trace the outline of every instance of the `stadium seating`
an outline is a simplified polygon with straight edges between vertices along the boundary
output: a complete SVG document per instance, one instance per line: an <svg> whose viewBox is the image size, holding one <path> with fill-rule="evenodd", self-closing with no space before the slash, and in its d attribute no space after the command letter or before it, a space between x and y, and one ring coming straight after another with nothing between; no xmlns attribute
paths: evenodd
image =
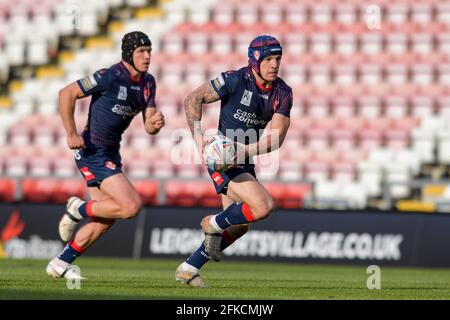
<svg viewBox="0 0 450 320"><path fill-rule="evenodd" d="M15 193L10 177L23 178L24 194L29 201L62 201L69 189L52 193L52 178L81 180L66 147L65 134L57 114L57 92L65 85L119 59L121 35L135 29L149 30L154 45L151 70L158 80L157 104L168 120L166 128L157 136L149 137L144 131L140 116L132 123L122 142L124 170L137 184L147 204L220 206L220 198L214 195L209 178L193 186L185 182L206 175L198 164L174 163L174 153L191 149L192 144L179 141L178 129L187 129L182 108L184 94L223 71L245 65L248 42L257 33L270 33L280 37L284 50L281 76L294 88L294 104L291 115L291 128L280 154L280 162L275 172L258 168L258 175L268 186L278 205L288 207L303 206L307 198L314 194L318 207L361 208L372 198L380 198L385 185L395 183L386 190L392 198L409 198L413 192L407 183L423 175L424 165L450 165L450 98L448 86L450 82L450 6L445 2L428 0L379 2L383 15L382 29L369 29L365 18L367 3L354 0L345 1L325 0L313 4L307 1L225 1L204 0L193 3L185 0L163 1L159 9L165 13L159 16L149 9L149 1L141 0L88 2L80 9L63 0L40 0L38 5L28 0L22 0L14 4L0 0L0 82L8 80L10 67L31 66L47 66L58 58L58 67L36 69L36 76L25 80L10 94L11 106L1 111L2 123L0 130L0 174L7 177L0 182L0 198L12 200ZM135 12L131 19L110 22L107 34L102 31L109 11L125 4ZM63 37L82 37L84 46L67 54L56 51ZM204 128L216 128L220 108L215 104L204 109ZM89 101L88 97L77 102L77 126L80 130L86 123ZM41 178L43 184L42 195L33 195ZM113 22L121 27L111 28ZM73 28L78 21L80 28Z"/></svg>
<svg viewBox="0 0 450 320"><path fill-rule="evenodd" d="M16 200L17 182L15 179L9 178L0 178L0 200L3 202L12 202Z"/></svg>

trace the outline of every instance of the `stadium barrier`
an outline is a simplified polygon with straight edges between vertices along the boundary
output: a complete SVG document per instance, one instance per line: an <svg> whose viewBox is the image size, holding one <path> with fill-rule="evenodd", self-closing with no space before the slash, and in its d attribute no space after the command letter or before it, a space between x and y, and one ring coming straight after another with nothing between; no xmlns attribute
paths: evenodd
<svg viewBox="0 0 450 320"><path fill-rule="evenodd" d="M372 264L383 265L445 267L450 267L450 215L442 214L354 211L322 211L278 209L267 219L254 224L248 234L234 244L224 252L225 260L285 261L311 263L368 265ZM195 250L203 238L199 225L201 218L211 213L211 209L204 208L156 207L145 207L140 215L135 219L117 222L104 236L87 251L87 256L103 256L145 258L158 257L183 259ZM0 204L0 257L50 259L60 251L63 244L58 238L57 227L64 205L16 203L14 204Z"/></svg>

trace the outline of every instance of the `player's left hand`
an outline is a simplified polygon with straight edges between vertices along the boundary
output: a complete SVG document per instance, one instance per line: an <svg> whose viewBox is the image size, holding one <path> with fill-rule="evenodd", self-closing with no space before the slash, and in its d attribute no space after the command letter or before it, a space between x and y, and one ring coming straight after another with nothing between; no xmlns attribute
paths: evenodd
<svg viewBox="0 0 450 320"><path fill-rule="evenodd" d="M154 129L161 129L165 124L164 115L159 111L156 112L156 113L151 116L150 121Z"/></svg>

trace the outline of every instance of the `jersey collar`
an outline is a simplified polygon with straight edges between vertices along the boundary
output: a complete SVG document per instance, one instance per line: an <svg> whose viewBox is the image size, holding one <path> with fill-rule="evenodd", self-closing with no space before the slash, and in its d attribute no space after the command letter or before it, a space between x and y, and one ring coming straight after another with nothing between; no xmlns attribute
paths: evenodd
<svg viewBox="0 0 450 320"><path fill-rule="evenodd" d="M142 76L142 72L139 72L139 75L137 79L134 79L131 74L125 66L122 61L120 62L122 66L125 70L129 76L130 80L136 83L139 83L141 80Z"/></svg>
<svg viewBox="0 0 450 320"><path fill-rule="evenodd" d="M265 92L268 92L272 90L276 81L276 80L268 87L263 86L256 78L253 74L251 67L248 67L248 71L251 77L254 81L258 88Z"/></svg>
<svg viewBox="0 0 450 320"><path fill-rule="evenodd" d="M266 92L271 91L273 87L273 82L270 86L266 87L261 84L261 82L260 84L256 78L255 77L255 82L258 87L262 90Z"/></svg>

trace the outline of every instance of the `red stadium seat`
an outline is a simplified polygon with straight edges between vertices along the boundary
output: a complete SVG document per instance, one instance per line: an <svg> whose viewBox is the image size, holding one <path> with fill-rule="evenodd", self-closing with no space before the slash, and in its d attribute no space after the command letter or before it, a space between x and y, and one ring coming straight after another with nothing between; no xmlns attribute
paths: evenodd
<svg viewBox="0 0 450 320"><path fill-rule="evenodd" d="M52 196L52 201L59 203L66 203L67 199L72 196L76 196L85 199L86 197L86 185L85 181L81 178L72 178L74 179L69 179L57 180L58 184Z"/></svg>
<svg viewBox="0 0 450 320"><path fill-rule="evenodd" d="M199 200L199 205L203 206L204 207L222 207L222 200L221 195L217 194L214 187L213 186L211 181L206 181L202 182L198 182L198 187L201 191L200 197Z"/></svg>
<svg viewBox="0 0 450 320"><path fill-rule="evenodd" d="M54 193L60 185L59 181L51 178L31 179L27 178L22 181L22 188L23 196L24 200L32 202L50 202Z"/></svg>
<svg viewBox="0 0 450 320"><path fill-rule="evenodd" d="M34 157L28 161L29 170L29 174L34 177L46 177L50 176L51 172L52 159L42 156L37 156L39 157Z"/></svg>
<svg viewBox="0 0 450 320"><path fill-rule="evenodd" d="M220 25L227 25L233 22L234 22L234 6L231 4L227 3L223 3L219 6L216 6L212 9L213 19L214 22Z"/></svg>
<svg viewBox="0 0 450 320"><path fill-rule="evenodd" d="M266 189L273 199L276 207L280 207L280 201L285 191L285 186L284 184L276 183L266 183L264 185Z"/></svg>
<svg viewBox="0 0 450 320"><path fill-rule="evenodd" d="M360 130L364 125L365 123L365 119L360 117L350 117L346 118L339 118L338 125L338 127L343 129L355 131L355 132Z"/></svg>
<svg viewBox="0 0 450 320"><path fill-rule="evenodd" d="M358 108L357 106L358 113L361 118L378 118L381 113L382 108L381 105L381 99L376 96L363 96L358 98Z"/></svg>
<svg viewBox="0 0 450 320"><path fill-rule="evenodd" d="M450 95L446 94L448 95L443 95L437 98L438 114L442 116L450 117Z"/></svg>
<svg viewBox="0 0 450 320"><path fill-rule="evenodd" d="M413 117L420 118L424 118L432 116L434 113L434 102L431 96L414 96L410 99L412 107L411 113Z"/></svg>
<svg viewBox="0 0 450 320"><path fill-rule="evenodd" d="M30 145L31 139L31 128L21 124L18 124L10 128L9 132L10 136L9 140L11 144L11 145L18 146L26 146Z"/></svg>
<svg viewBox="0 0 450 320"><path fill-rule="evenodd" d="M290 184L272 183L264 184L267 190L274 200L276 207L289 208L299 208L303 206L305 198L309 195L311 188L309 184Z"/></svg>
<svg viewBox="0 0 450 320"><path fill-rule="evenodd" d="M355 109L354 102L352 98L347 96L339 96L341 97L337 97L333 100L332 107L333 111L332 112L334 116L341 119L345 119L354 117L354 113Z"/></svg>
<svg viewBox="0 0 450 320"><path fill-rule="evenodd" d="M298 161L290 159L284 159L284 156L283 158L284 160L280 162L279 176L282 181L298 181L302 179L302 164Z"/></svg>
<svg viewBox="0 0 450 320"><path fill-rule="evenodd" d="M15 154L16 155L12 154L7 157L4 161L5 171L6 175L11 176L19 176L21 177L26 175L27 169L27 159L23 156Z"/></svg>
<svg viewBox="0 0 450 320"><path fill-rule="evenodd" d="M32 131L33 139L33 143L42 147L45 147L54 145L55 139L55 129L50 125L38 125L40 126L35 126Z"/></svg>
<svg viewBox="0 0 450 320"><path fill-rule="evenodd" d="M150 176L152 162L142 157L132 159L128 159L126 163L124 162L126 166L126 172L128 173L130 177L137 179L143 179L148 178L149 174Z"/></svg>
<svg viewBox="0 0 450 320"><path fill-rule="evenodd" d="M306 42L305 35L300 33L289 33L284 36L284 43L283 48L286 48L286 52L292 54L296 55L304 54L306 50ZM300 59L299 59L296 61L304 61Z"/></svg>
<svg viewBox="0 0 450 320"><path fill-rule="evenodd" d="M393 128L405 130L409 132L411 131L419 125L420 119L415 117L408 117L406 118L393 119L392 122L392 126Z"/></svg>
<svg viewBox="0 0 450 320"><path fill-rule="evenodd" d="M424 63L422 64L415 64L411 66L411 82L418 85L428 85L432 83L433 81L433 72L434 74L433 66L429 64Z"/></svg>
<svg viewBox="0 0 450 320"><path fill-rule="evenodd" d="M355 144L355 134L353 130L346 129L342 128L334 129L331 133L331 139L333 147L334 148L340 150L346 150L354 148Z"/></svg>
<svg viewBox="0 0 450 320"><path fill-rule="evenodd" d="M140 180L138 181L134 181L132 182L140 196L144 205L157 205L159 204L158 197L160 186L158 181Z"/></svg>
<svg viewBox="0 0 450 320"><path fill-rule="evenodd" d="M237 22L242 24L243 25L254 25L257 23L258 19L258 11L257 4L251 3L242 3L241 1L241 4L235 8L236 12L236 18Z"/></svg>
<svg viewBox="0 0 450 320"><path fill-rule="evenodd" d="M306 134L306 138L307 144L310 149L319 150L327 149L329 145L329 133L327 130L319 129L311 129L304 134Z"/></svg>
<svg viewBox="0 0 450 320"><path fill-rule="evenodd" d="M199 54L204 54L208 52L208 39L207 34L201 32L191 33L193 32L186 34L186 37L187 49L189 53L194 55Z"/></svg>
<svg viewBox="0 0 450 320"><path fill-rule="evenodd" d="M423 24L429 24L432 20L432 8L431 3L425 3L427 2L423 3L416 3L411 5L411 20L416 23Z"/></svg>
<svg viewBox="0 0 450 320"><path fill-rule="evenodd" d="M289 4L289 8L286 12L286 18L285 16L286 21L293 25L301 24L301 25L307 21L307 14L308 16L307 10L307 6L303 3L298 2L294 2Z"/></svg>
<svg viewBox="0 0 450 320"><path fill-rule="evenodd" d="M164 36L162 40L163 44L163 49L165 53L172 54L176 54L181 53L184 49L183 37L178 33L169 33Z"/></svg>
<svg viewBox="0 0 450 320"><path fill-rule="evenodd" d="M354 65L349 63L345 64L341 64L334 66L334 83L335 83L341 86L349 86L353 85L356 81L356 70Z"/></svg>
<svg viewBox="0 0 450 320"><path fill-rule="evenodd" d="M350 182L355 180L356 172L356 166L354 162L346 162L338 161L340 162L335 162L331 164L331 176L333 181L346 182Z"/></svg>
<svg viewBox="0 0 450 320"><path fill-rule="evenodd" d="M409 144L409 136L410 136L408 131L401 129L389 129L384 132L385 142L385 144L388 148L393 149L405 149Z"/></svg>
<svg viewBox="0 0 450 320"><path fill-rule="evenodd" d="M9 178L0 178L0 201L3 202L12 202L16 200L16 195L17 183L15 179Z"/></svg>
<svg viewBox="0 0 450 320"><path fill-rule="evenodd" d="M61 178L73 177L74 176L78 173L78 169L76 166L74 159L70 157L59 157L53 159L53 172L56 177Z"/></svg>
<svg viewBox="0 0 450 320"><path fill-rule="evenodd" d="M179 181L174 180L170 180L165 182L164 186L164 190L166 198L166 205L172 206L176 206L177 205L177 201L182 188L183 188L183 184Z"/></svg>
<svg viewBox="0 0 450 320"><path fill-rule="evenodd" d="M304 165L305 171L305 176L306 180L315 182L318 181L327 180L329 176L330 172L329 171L329 163L321 162L309 162Z"/></svg>
<svg viewBox="0 0 450 320"><path fill-rule="evenodd" d="M202 190L197 188L197 182L191 182L171 180L167 181L164 188L166 193L167 205L177 206L181 206L190 207L198 205L200 195Z"/></svg>
<svg viewBox="0 0 450 320"><path fill-rule="evenodd" d="M261 11L261 18L262 22L267 24L270 25L276 25L282 22L283 18L282 14L283 8L283 4L281 4L274 2L270 2L272 3L268 3L265 5L260 7Z"/></svg>
<svg viewBox="0 0 450 320"><path fill-rule="evenodd" d="M388 96L385 100L386 105L385 108L385 115L390 118L403 118L407 116L409 110L407 102L404 96Z"/></svg>
<svg viewBox="0 0 450 320"><path fill-rule="evenodd" d="M368 151L366 150L371 150L380 146L382 142L382 136L380 131L372 129L366 128L365 128L358 132L359 147L363 150Z"/></svg>
<svg viewBox="0 0 450 320"><path fill-rule="evenodd" d="M362 149L358 148L354 148L354 149L341 150L339 151L337 159L340 161L347 162L358 163L362 161L366 158L366 154Z"/></svg>
<svg viewBox="0 0 450 320"><path fill-rule="evenodd" d="M176 166L177 176L181 178L194 178L198 177L201 166L198 164L189 163L191 164L185 164L181 164Z"/></svg>
<svg viewBox="0 0 450 320"><path fill-rule="evenodd" d="M280 202L281 207L286 208L296 208L303 207L305 200L311 196L311 185L307 184L287 184L285 188L285 192Z"/></svg>
<svg viewBox="0 0 450 320"><path fill-rule="evenodd" d="M329 110L329 101L325 97L317 96L307 97L307 114L312 118L319 118L328 117L330 113Z"/></svg>
<svg viewBox="0 0 450 320"><path fill-rule="evenodd" d="M366 128L378 131L383 131L390 128L392 120L388 118L384 117L378 117L380 118L367 119L365 123L365 128Z"/></svg>
<svg viewBox="0 0 450 320"><path fill-rule="evenodd" d="M314 118L313 121L312 125L314 129L320 129L328 131L330 131L334 130L337 126L338 119L337 118L328 116L329 117L319 118Z"/></svg>
<svg viewBox="0 0 450 320"><path fill-rule="evenodd" d="M171 161L169 157L163 154L159 154L159 155L156 159L152 160L153 162L153 173L154 177L161 178L169 178L174 176L175 170L174 165Z"/></svg>

